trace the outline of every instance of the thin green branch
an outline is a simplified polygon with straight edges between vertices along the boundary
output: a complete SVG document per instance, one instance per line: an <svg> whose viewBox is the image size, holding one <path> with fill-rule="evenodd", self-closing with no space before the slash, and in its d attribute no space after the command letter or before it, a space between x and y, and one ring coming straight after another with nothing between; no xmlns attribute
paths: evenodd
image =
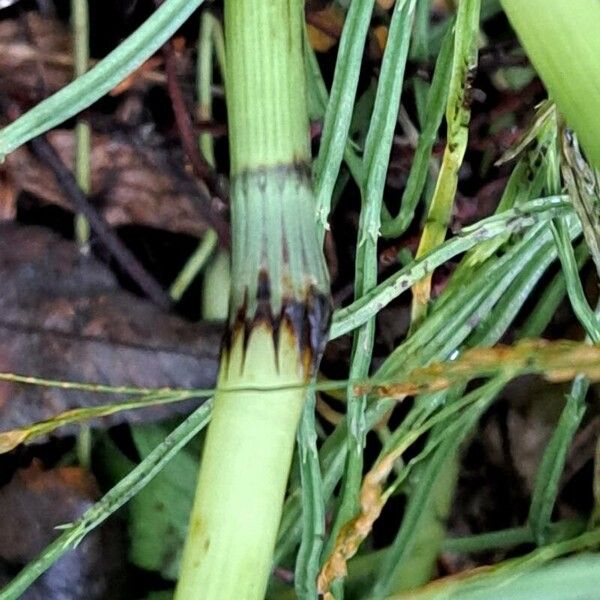
<svg viewBox="0 0 600 600"><path fill-rule="evenodd" d="M563 219L557 219L552 225L552 231L565 278L567 291L574 313L594 345L600 343L600 321L597 314L591 309L585 296L575 256L568 233L567 226Z"/></svg>
<svg viewBox="0 0 600 600"><path fill-rule="evenodd" d="M531 544L536 541L529 525L467 536L447 538L442 545L443 551L454 553L469 554L514 547L525 544ZM585 524L582 520L565 520L552 523L548 529L549 541L552 542L576 536L584 532Z"/></svg>
<svg viewBox="0 0 600 600"><path fill-rule="evenodd" d="M301 600L312 600L317 597L316 580L320 564L321 552L325 536L325 504L323 494L323 483L316 441L315 400L315 392L309 390L298 432L298 459L300 463L300 467L302 498L302 537L296 558L294 583L297 597Z"/></svg>
<svg viewBox="0 0 600 600"><path fill-rule="evenodd" d="M215 231L211 229L206 231L204 236L177 276L170 288L169 293L170 297L175 301L179 301L183 296L188 287L202 270L213 253L218 243L218 237Z"/></svg>
<svg viewBox="0 0 600 600"><path fill-rule="evenodd" d="M386 238L399 237L408 227L413 219L416 207L423 193L425 186L433 148L445 109L448 92L448 86L452 62L454 33L450 28L444 39L436 64L431 85L428 92L422 129L404 191L403 191L398 214L393 218L383 220L381 230L382 236Z"/></svg>
<svg viewBox="0 0 600 600"><path fill-rule="evenodd" d="M188 441L204 428L208 423L212 402L207 402L188 417L174 430L151 453L100 500L84 513L82 517L75 522L62 527L65 531L40 554L35 560L31 562L4 588L0 592L0 600L18 600L31 584L64 554L76 547L86 535L98 526L121 507L154 478Z"/></svg>
<svg viewBox="0 0 600 600"><path fill-rule="evenodd" d="M528 521L536 542L540 545L546 543L550 529L552 513L559 491L559 481L566 463L568 450L586 411L585 399L590 383L583 377L577 376L573 382L558 423L544 452L541 463L536 474L535 483L530 506Z"/></svg>
<svg viewBox="0 0 600 600"><path fill-rule="evenodd" d="M526 544L533 544L535 540L531 528L527 525L494 531L457 537L449 537L444 540L441 547L441 551L453 554L471 554L512 548ZM350 562L349 583L360 577L362 573L371 573L384 558L389 550L388 548L358 556ZM577 519L569 519L552 523L549 530L549 542L553 543L578 536L585 531L585 522Z"/></svg>
<svg viewBox="0 0 600 600"><path fill-rule="evenodd" d="M563 272L560 271L542 293L540 298L522 327L518 332L518 338L527 338L538 337L543 333L550 323L556 311L563 300L566 293L566 289ZM589 258L589 252L584 241L576 248L575 253L578 269L581 270Z"/></svg>
<svg viewBox="0 0 600 600"><path fill-rule="evenodd" d="M22 444L50 433L61 427L78 423L85 423L92 420L113 415L119 412L184 401L199 397L195 392L187 391L151 394L142 399L131 400L113 404L72 409L58 414L46 420L37 422L11 430L0 432L0 454L8 452Z"/></svg>
<svg viewBox="0 0 600 600"><path fill-rule="evenodd" d="M332 339L348 333L366 321L418 281L451 258L472 248L489 239L521 231L538 223L546 222L558 213L570 212L571 208L565 196L554 196L528 202L518 207L490 217L464 229L451 239L394 274L347 307L340 309L334 313L331 332Z"/></svg>
<svg viewBox="0 0 600 600"><path fill-rule="evenodd" d="M89 69L89 13L87 0L71 0L71 9L72 29L74 40L74 74L77 79ZM78 185L85 194L89 194L91 185L91 130L88 123L80 119L77 123L75 129L75 177ZM75 218L75 232L77 241L81 248L85 250L89 241L90 227L86 218L79 213Z"/></svg>
<svg viewBox="0 0 600 600"><path fill-rule="evenodd" d="M372 290L377 285L377 247L386 171L381 165L387 165L398 112L414 14L415 0L399 0L395 6L378 85L374 108L366 141L363 163L365 180L361 193L363 202L360 215L355 273L355 295L357 299ZM348 426L348 453L340 501L325 554L329 553L341 528L356 512L363 467L363 452L367 431L364 414L367 402L367 395L358 393L351 386L348 390L347 414ZM360 326L354 337L350 369L350 379L363 379L368 376L375 337L375 319L371 318ZM337 596L343 592L338 588Z"/></svg>
<svg viewBox="0 0 600 600"><path fill-rule="evenodd" d="M322 227L326 229L333 191L347 143L354 105L363 52L375 0L361 0L351 2L346 18L339 45L333 82L324 120L319 152L313 167L316 180L315 192L317 217Z"/></svg>
<svg viewBox="0 0 600 600"><path fill-rule="evenodd" d="M305 39L305 61L307 73L308 100L311 111L311 119L320 120L324 119L329 101L329 96L320 68L316 55L309 42ZM343 154L345 164L358 186L362 184L362 158L358 155L356 144L347 136ZM342 171L336 182L330 200L325 199L329 204L333 205L340 182L346 174ZM362 96L354 105L354 118L361 103L366 96ZM324 236L325 227L320 227L320 235ZM352 123L351 121L349 133L352 133Z"/></svg>
<svg viewBox="0 0 600 600"><path fill-rule="evenodd" d="M204 0L167 0L136 31L94 67L83 75L30 110L11 124L0 131L0 159L30 140L42 134L88 107L103 96L134 71L170 38Z"/></svg>

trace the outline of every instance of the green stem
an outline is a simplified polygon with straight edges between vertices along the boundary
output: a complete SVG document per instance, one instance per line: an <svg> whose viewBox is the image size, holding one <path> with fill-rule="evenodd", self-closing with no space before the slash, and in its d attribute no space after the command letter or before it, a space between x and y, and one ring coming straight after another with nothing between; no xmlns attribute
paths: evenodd
<svg viewBox="0 0 600 600"><path fill-rule="evenodd" d="M89 13L87 0L71 0L71 23L73 38L74 77L76 78L84 74L89 68ZM85 194L89 194L91 189L91 129L88 123L83 119L78 119L75 128L75 145L74 172L77 183ZM89 469L91 462L91 455L92 437L89 425L82 424L77 436L77 452L80 465ZM84 215L77 213L74 222L75 237L80 251L84 254L89 253L90 225Z"/></svg>
<svg viewBox="0 0 600 600"><path fill-rule="evenodd" d="M162 5L128 38L94 67L77 79L34 107L12 123L0 131L0 160L23 144L42 134L88 107L107 93L134 71L169 39L204 0L166 0Z"/></svg>
<svg viewBox="0 0 600 600"><path fill-rule="evenodd" d="M212 117L213 54L214 50L214 31L218 24L217 19L208 11L202 14L201 24L197 49L197 58L196 73L198 116L201 121L210 121ZM202 132L199 137L200 150L208 163L214 167L215 161L213 135L209 132Z"/></svg>
<svg viewBox="0 0 600 600"><path fill-rule="evenodd" d="M230 142L231 172L233 177L245 170L285 164L307 162L310 156L308 132L308 118L302 46L303 40L303 15L298 0L274 0L266 5L260 0L226 0L225 14L228 113Z"/></svg>
<svg viewBox="0 0 600 600"><path fill-rule="evenodd" d="M263 599L271 566L272 554L280 519L282 503L291 460L296 430L304 399L304 391L270 392L218 393L204 449L200 476L176 596L177 600L200 599ZM288 384L295 374L288 369L267 372L264 366L275 363L271 333L261 329L253 335L246 351L244 371L238 370L244 358L243 342L239 341L232 352L228 367L223 369L220 383L226 380L229 385L248 385L248 380L264 381L268 375L272 383ZM295 343L289 336L280 348L279 359L295 367Z"/></svg>
<svg viewBox="0 0 600 600"><path fill-rule="evenodd" d="M231 284L231 258L228 250L219 250L209 263L206 268L203 279L202 290L202 305L201 309L202 319L209 321L219 321L226 322L228 314L228 302L225 302L223 296L223 290L229 289Z"/></svg>
<svg viewBox="0 0 600 600"><path fill-rule="evenodd" d="M71 17L74 42L73 50L74 62L74 74L76 78L84 74L89 69L89 14L87 0L71 0ZM90 164L91 152L91 132L89 124L85 120L79 119L75 128L75 175L78 185L86 194L90 194L91 180L91 168ZM79 214L75 218L75 233L78 244L82 250L86 249L89 242L90 232L89 224L83 215Z"/></svg>
<svg viewBox="0 0 600 600"><path fill-rule="evenodd" d="M306 396L301 386L310 381L320 358L330 312L328 278L314 217L314 197L309 171L308 117L303 64L303 3L299 0L225 0L225 27L231 178L232 230L232 283L228 331L224 343L214 411L205 444L196 495L176 593L176 600L263 599L266 591L299 419ZM251 389L266 385L281 389L270 392ZM227 392L226 388L245 388Z"/></svg>
<svg viewBox="0 0 600 600"><path fill-rule="evenodd" d="M177 302L181 299L189 286L203 268L215 249L218 241L217 235L213 229L208 229L196 249L189 258L171 286L169 292L172 299Z"/></svg>

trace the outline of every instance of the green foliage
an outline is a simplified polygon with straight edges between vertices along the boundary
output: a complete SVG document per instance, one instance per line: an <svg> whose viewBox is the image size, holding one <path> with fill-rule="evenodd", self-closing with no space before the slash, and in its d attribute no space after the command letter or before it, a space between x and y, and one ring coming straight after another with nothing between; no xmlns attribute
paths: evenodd
<svg viewBox="0 0 600 600"><path fill-rule="evenodd" d="M398 382L431 363L445 363L449 374L470 349L496 345L520 317L517 339L540 336L566 297L592 343L600 341L598 314L587 303L579 272L591 253L598 260L597 175L579 156L558 148L561 137L551 103L544 104L509 158L518 158L496 214L444 239L467 135L469 79L464 63L473 63L480 38L479 3L464 0L459 20L449 17L436 24L428 21L428 0L396 0L379 78L356 100L363 52L372 18L373 2L353 0L349 5L331 91L326 88L316 56L306 48L311 117L324 119L323 138L314 166L317 195L316 217L324 228L336 197L342 197L350 173L360 188L362 200L356 255L354 301L334 314L331 337L354 334L350 379L364 382L371 372L377 313L448 260L461 261L442 294L419 315L409 335L372 374L374 382ZM600 566L597 553L555 561L558 556L599 548L600 535L580 521L551 521L567 455L585 413L588 382L581 375L575 379L538 470L527 521L520 527L458 539L446 538L445 523L463 447L476 428L480 418L518 369L506 363L502 369L482 372L473 365L467 377L450 381L446 389L419 395L402 420L383 435L380 423L396 405L396 394L380 397L343 382L348 413L328 436L318 439L312 388L298 434L297 477L293 479L284 510L275 562L296 571L294 594L302 600L317 597L317 576L357 514L369 516L361 501L365 471L371 474L393 457L394 462L381 479L380 501L402 493L407 501L400 526L389 546L374 553L365 535L359 541L358 556L343 555L349 570L347 578L340 571L329 583L337 597L439 599L542 598L550 600L584 600L597 594ZM102 500L58 538L0 594L0 600L17 599L36 577L90 531L127 501L131 559L136 565L174 580L195 485L197 451L181 448L208 422L210 402L169 434L166 426L134 427L131 434L141 459ZM202 1L167 0L155 15L98 66L0 132L0 154L5 154L92 104L154 52ZM431 209L443 224L423 254L383 280L378 280L378 237L395 238L415 225L415 215L426 214L428 192L437 181L439 191ZM413 89L421 129L402 198L384 203L385 182L402 93ZM439 551L466 553L515 547L526 543L538 546L533 552L502 563L485 572L424 587ZM1 380L140 395L127 408L188 398L191 392L107 388L37 380L3 373ZM63 425L116 411L112 405L66 415L0 436L2 447ZM438 178L439 160L433 155L445 112L451 142L457 142ZM417 61L435 60L431 83L404 71L408 55ZM378 427L382 449L374 464L364 464L363 448L367 434ZM519 87L531 80L530 67L501 70L508 87ZM481 2L481 21L496 15L501 8L496 0ZM290 597L291 591L272 585L273 599ZM568 193L563 195L557 176L561 166ZM476 374L485 380L467 389L466 382ZM159 593L147 600L166 600L171 593ZM507 7L526 6L524 2L505 0ZM326 514L333 518L332 528L325 528ZM528 302L536 289L540 293L537 302Z"/></svg>
<svg viewBox="0 0 600 600"><path fill-rule="evenodd" d="M96 503L81 516L76 522L64 525L64 531L39 556L18 574L0 593L0 600L17 600L30 585L57 560L81 541L85 535L98 526L135 496L141 490L176 456L180 449L207 425L213 402L207 402L189 416L154 448L141 463L136 466Z"/></svg>
<svg viewBox="0 0 600 600"><path fill-rule="evenodd" d="M144 569L159 572L165 579L176 580L182 548L185 537L196 484L198 464L198 444L189 444L174 457L167 468L161 471L129 504L128 516L130 543L130 557L133 563ZM168 426L157 425L132 427L132 435L141 459L144 460L169 432Z"/></svg>
<svg viewBox="0 0 600 600"><path fill-rule="evenodd" d="M204 0L166 0L147 21L142 24L138 30L123 42L93 68L30 110L11 124L0 131L0 160L26 142L56 126L85 109L102 97L134 71L169 39Z"/></svg>

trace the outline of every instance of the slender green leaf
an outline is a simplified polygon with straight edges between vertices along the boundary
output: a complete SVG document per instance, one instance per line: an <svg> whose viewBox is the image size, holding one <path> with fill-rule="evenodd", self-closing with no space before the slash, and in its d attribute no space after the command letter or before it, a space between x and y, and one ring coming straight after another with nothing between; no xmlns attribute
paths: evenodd
<svg viewBox="0 0 600 600"><path fill-rule="evenodd" d="M578 376L574 381L557 425L543 455L542 460L537 472L528 519L537 543L545 544L551 521L552 513L558 493L559 480L565 465L569 448L575 434L583 418L586 409L585 397L590 384L584 377Z"/></svg>
<svg viewBox="0 0 600 600"><path fill-rule="evenodd" d="M333 339L351 331L365 322L390 302L406 291L417 281L451 258L466 251L484 241L511 232L517 232L541 222L545 222L555 214L570 211L570 206L565 197L555 196L529 202L517 208L485 219L472 226L464 228L461 232L444 244L402 269L356 300L351 305L337 311L334 315L331 331L331 338Z"/></svg>
<svg viewBox="0 0 600 600"><path fill-rule="evenodd" d="M592 342L596 344L600 343L600 321L595 313L588 304L579 275L577 263L567 229L567 225L562 219L555 221L552 225L552 229L556 245L563 270L567 291L574 313Z"/></svg>
<svg viewBox="0 0 600 600"><path fill-rule="evenodd" d="M188 441L208 424L212 401L209 401L189 416L174 430L137 466L115 486L98 502L85 512L83 516L74 523L65 525L63 533L43 551L35 560L31 562L4 588L0 592L0 600L18 600L26 589L42 574L63 555L77 546L85 536L103 522L134 496L158 474Z"/></svg>
<svg viewBox="0 0 600 600"><path fill-rule="evenodd" d="M386 173L398 111L409 45L416 0L399 0L395 6L378 84L373 113L367 135L363 161L364 183L361 190L362 202L359 225L355 275L355 297L359 298L377 285L377 246ZM363 452L367 431L365 419L367 396L356 392L351 386L348 390L347 415L348 423L347 460L339 505L325 553L329 553L342 526L357 512L363 465ZM368 375L374 343L376 321L372 318L360 326L354 338L350 369L350 379L361 379ZM338 582L336 595L341 597L342 591Z"/></svg>
<svg viewBox="0 0 600 600"><path fill-rule="evenodd" d="M402 194L399 211L396 217L383 220L381 228L382 236L388 238L399 237L407 228L412 220L417 205L424 189L433 148L442 119L446 103L453 52L453 30L449 29L442 44L427 97L427 102L423 119L423 128L420 134L418 143L405 188Z"/></svg>
<svg viewBox="0 0 600 600"><path fill-rule="evenodd" d="M363 52L374 3L374 0L354 0L350 5L345 21L340 42L331 92L325 115L319 153L314 163L314 171L316 179L316 200L317 216L322 226L326 229L333 191L347 143L354 105Z"/></svg>
<svg viewBox="0 0 600 600"><path fill-rule="evenodd" d="M463 160L468 140L468 129L471 112L471 90L478 59L478 40L481 0L463 0L459 5L455 28L453 61L446 109L447 141L440 171L417 252L417 257L424 255L442 243L445 237L457 188L459 170ZM416 285L413 291L413 300L412 321L415 326L423 319L426 313L431 291L431 279L429 275Z"/></svg>
<svg viewBox="0 0 600 600"><path fill-rule="evenodd" d="M42 134L88 107L107 93L134 71L169 39L197 8L202 4L203 0L167 0L137 30L94 67L71 83L34 107L11 124L0 131L0 160L26 142Z"/></svg>

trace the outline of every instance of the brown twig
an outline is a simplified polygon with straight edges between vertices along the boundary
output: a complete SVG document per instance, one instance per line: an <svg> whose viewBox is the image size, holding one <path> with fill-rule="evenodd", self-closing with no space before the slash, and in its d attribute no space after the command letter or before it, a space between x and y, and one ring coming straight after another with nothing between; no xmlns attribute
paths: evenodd
<svg viewBox="0 0 600 600"><path fill-rule="evenodd" d="M204 182L211 195L219 199L223 205L227 205L228 191L225 179L217 174L210 164L203 157L199 149L193 123L178 79L176 53L173 41L169 40L162 48L167 84L167 89L171 102L177 127L183 148L191 164L194 173L197 178ZM227 243L228 226L222 220L216 217L209 204L204 216L217 232L222 242ZM155 5L159 7L163 0L155 0Z"/></svg>
<svg viewBox="0 0 600 600"><path fill-rule="evenodd" d="M218 196L222 196L221 183L217 175L199 151L191 117L178 81L175 51L171 40L162 48L167 84L167 89L172 105L176 124L183 147L190 161L196 176L205 181L213 194L216 190Z"/></svg>
<svg viewBox="0 0 600 600"><path fill-rule="evenodd" d="M218 175L200 153L193 125L177 76L175 51L171 40L162 47L167 83L167 89L172 105L176 124L183 148L191 164L195 176L207 186L210 195L219 199L223 205L227 204L228 191L224 179ZM209 202L202 202L203 215L206 220L215 230L219 236L222 245L228 246L229 229L226 223L216 215Z"/></svg>
<svg viewBox="0 0 600 600"><path fill-rule="evenodd" d="M123 270L155 304L164 309L169 309L172 304L168 294L146 270L134 255L122 242L103 218L90 203L87 197L78 185L75 179L54 148L43 135L27 143L32 153L52 171L60 188L73 205L74 209L85 217L89 223L91 229L96 235L102 244Z"/></svg>
<svg viewBox="0 0 600 600"><path fill-rule="evenodd" d="M122 242L108 224L104 218L90 203L87 196L79 186L74 176L45 136L43 135L29 142L27 146L37 158L51 170L59 186L76 211L84 216L87 220L91 229L102 244L123 270L150 299L162 309L167 310L171 308L172 302L168 294ZM0 97L0 104L9 119L14 120L20 116L21 111L16 104L8 102L4 97ZM42 65L38 62L39 82L44 97L48 94ZM32 38L26 19L22 17L21 24L28 40Z"/></svg>

